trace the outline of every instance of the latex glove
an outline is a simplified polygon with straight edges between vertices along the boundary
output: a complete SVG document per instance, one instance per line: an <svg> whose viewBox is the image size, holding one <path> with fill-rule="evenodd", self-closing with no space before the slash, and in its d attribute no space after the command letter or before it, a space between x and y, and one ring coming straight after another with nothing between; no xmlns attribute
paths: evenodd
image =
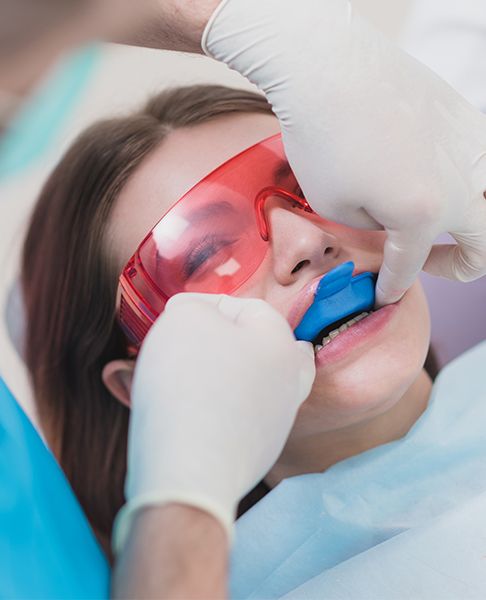
<svg viewBox="0 0 486 600"><path fill-rule="evenodd" d="M265 93L280 121L288 159L310 204L321 216L356 227L372 228L383 227L388 232L383 263L377 283L377 303L381 304L398 300L413 282L424 263L427 272L462 281L472 280L486 273L486 201L482 194L486 188L486 118L430 70L396 47L353 12L346 0L227 0L222 2L207 25L202 42L205 52L245 75ZM433 241L442 232L450 232L459 244L435 246L429 256Z"/></svg>
<svg viewBox="0 0 486 600"><path fill-rule="evenodd" d="M115 551L119 551L125 540L134 511L141 507L176 502L196 506L214 515L231 532L238 501L268 472L282 450L300 405L310 393L315 374L314 353L311 343L296 341L287 320L263 300L233 298L222 295L180 294L169 300L164 311L148 333L137 361L133 382L126 489L127 503L117 517L114 540Z"/></svg>

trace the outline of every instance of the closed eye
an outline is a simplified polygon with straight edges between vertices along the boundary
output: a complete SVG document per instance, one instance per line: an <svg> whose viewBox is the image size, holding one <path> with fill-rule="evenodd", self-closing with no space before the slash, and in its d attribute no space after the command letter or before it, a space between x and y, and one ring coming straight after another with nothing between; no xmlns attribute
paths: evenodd
<svg viewBox="0 0 486 600"><path fill-rule="evenodd" d="M222 239L212 235L208 235L197 243L195 247L191 249L189 255L184 259L183 270L186 279L188 279L207 262L221 250L233 244L237 240L231 239Z"/></svg>

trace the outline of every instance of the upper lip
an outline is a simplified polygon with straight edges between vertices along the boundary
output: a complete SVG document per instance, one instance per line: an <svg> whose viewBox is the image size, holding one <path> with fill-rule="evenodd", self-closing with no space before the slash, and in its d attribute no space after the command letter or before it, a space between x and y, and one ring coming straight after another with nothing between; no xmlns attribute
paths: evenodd
<svg viewBox="0 0 486 600"><path fill-rule="evenodd" d="M314 299L315 293L320 281L324 276L328 272L338 265L335 266L314 278L303 287L297 295L297 297L288 314L287 320L294 331L301 321L307 311L312 304ZM365 271L365 269L359 269L355 268L353 272L353 276Z"/></svg>
<svg viewBox="0 0 486 600"><path fill-rule="evenodd" d="M325 273L318 276L305 285L297 295L297 297L290 310L287 319L292 329L294 331L301 321L308 308L312 305L316 290L320 281Z"/></svg>

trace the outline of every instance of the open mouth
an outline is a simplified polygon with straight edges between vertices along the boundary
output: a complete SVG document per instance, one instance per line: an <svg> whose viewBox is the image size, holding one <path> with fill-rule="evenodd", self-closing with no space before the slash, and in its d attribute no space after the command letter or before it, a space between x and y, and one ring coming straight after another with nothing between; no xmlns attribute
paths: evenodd
<svg viewBox="0 0 486 600"><path fill-rule="evenodd" d="M355 312L328 325L318 333L312 341L316 353L342 333L374 312L373 310L368 310L370 311Z"/></svg>
<svg viewBox="0 0 486 600"><path fill-rule="evenodd" d="M324 275L320 281L315 292L313 301L303 316L299 324L294 330L295 338L312 342L317 351L358 322L368 316L373 310L375 299L375 286L376 274L369 272L362 272L353 276L354 264L351 260L336 267Z"/></svg>

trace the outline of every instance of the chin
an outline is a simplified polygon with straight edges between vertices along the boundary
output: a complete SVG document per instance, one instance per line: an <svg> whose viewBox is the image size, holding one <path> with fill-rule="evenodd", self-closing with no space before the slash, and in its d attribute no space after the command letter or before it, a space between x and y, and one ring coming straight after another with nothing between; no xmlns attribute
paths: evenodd
<svg viewBox="0 0 486 600"><path fill-rule="evenodd" d="M337 373L328 383L316 382L309 397L300 409L295 426L304 426L308 432L311 427L316 433L345 427L359 423L383 413L390 409L399 401L414 382L422 371L422 365L413 364L405 365L401 362L390 361L387 368L378 369L370 360L369 369L364 364L350 373ZM424 356L420 362L426 360Z"/></svg>

